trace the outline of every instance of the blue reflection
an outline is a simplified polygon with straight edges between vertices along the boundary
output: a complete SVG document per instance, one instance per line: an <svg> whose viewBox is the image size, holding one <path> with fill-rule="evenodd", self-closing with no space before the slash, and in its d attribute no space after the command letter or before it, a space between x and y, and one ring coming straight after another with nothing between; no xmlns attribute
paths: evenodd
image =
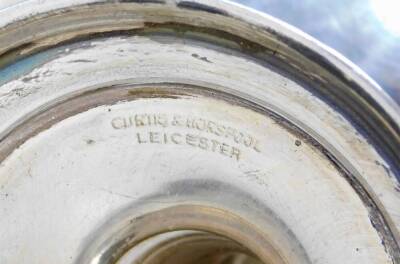
<svg viewBox="0 0 400 264"><path fill-rule="evenodd" d="M400 1L396 0L321 0L234 0L234 1L259 10L269 14L293 25L340 52L360 67L383 87L399 104L400 102L400 34L400 17L399 13Z"/></svg>

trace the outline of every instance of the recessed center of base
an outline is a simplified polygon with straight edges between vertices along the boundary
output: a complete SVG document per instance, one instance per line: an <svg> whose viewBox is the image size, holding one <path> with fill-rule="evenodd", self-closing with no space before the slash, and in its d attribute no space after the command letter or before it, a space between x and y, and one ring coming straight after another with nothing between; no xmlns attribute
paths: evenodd
<svg viewBox="0 0 400 264"><path fill-rule="evenodd" d="M136 246L129 251L119 260L118 264L130 264L134 263L151 264L167 264L171 263L190 264L261 264L262 262L251 252L247 248L232 240L221 236L206 232L201 232L189 230L185 231L179 231L169 232L151 237Z"/></svg>

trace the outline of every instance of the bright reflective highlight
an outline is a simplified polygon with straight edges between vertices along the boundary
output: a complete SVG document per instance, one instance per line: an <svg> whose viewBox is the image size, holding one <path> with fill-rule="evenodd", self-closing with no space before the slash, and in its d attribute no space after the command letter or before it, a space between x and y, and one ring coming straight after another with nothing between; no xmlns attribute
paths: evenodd
<svg viewBox="0 0 400 264"><path fill-rule="evenodd" d="M400 36L400 1L398 0L370 0L371 6L378 19L382 22L383 26L391 33L397 36Z"/></svg>

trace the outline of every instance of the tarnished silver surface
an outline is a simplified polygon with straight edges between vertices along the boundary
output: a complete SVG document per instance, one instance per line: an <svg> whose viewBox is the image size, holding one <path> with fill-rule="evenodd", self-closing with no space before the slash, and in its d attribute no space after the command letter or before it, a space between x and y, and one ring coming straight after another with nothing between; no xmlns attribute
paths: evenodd
<svg viewBox="0 0 400 264"><path fill-rule="evenodd" d="M208 1L71 1L53 1L23 2L0 9L0 138L0 227L0 263L149 263L225 263L365 263L369 264L400 263L399 239L400 217L399 168L399 107L356 68L312 39L272 18L226 2Z"/></svg>

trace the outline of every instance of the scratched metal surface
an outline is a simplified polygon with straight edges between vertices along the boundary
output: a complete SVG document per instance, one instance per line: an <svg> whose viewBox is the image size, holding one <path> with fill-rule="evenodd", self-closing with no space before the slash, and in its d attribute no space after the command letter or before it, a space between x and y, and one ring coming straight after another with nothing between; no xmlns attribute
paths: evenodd
<svg viewBox="0 0 400 264"><path fill-rule="evenodd" d="M389 94L400 104L400 63L400 36L393 34L387 29L374 10L370 0L355 0L351 1L341 0L334 1L324 0L305 0L301 1L289 0L232 0L238 3L253 8L271 15L284 21L300 29L314 37L320 41L337 50L361 68L375 80ZM4 9L13 5L24 2L24 0L2 0L0 3L0 8Z"/></svg>
<svg viewBox="0 0 400 264"><path fill-rule="evenodd" d="M33 22L7 28L0 37L0 52L19 47L26 57L0 72L0 139L0 212L4 212L0 220L0 246L0 263L112 263L143 237L161 232L186 229L214 231L220 212L227 212L221 219L245 219L249 222L227 233L222 232L236 223L221 225L221 235L230 235L257 254L266 263L387 264L400 263L398 246L400 225L398 181L395 177L398 172L398 108L356 68L312 39L273 19L224 2L209 0L121 3L96 0L36 0L38 14L73 4L84 4L53 16L36 16ZM249 134L254 146L232 138L230 134L218 134L216 128ZM19 18L32 16L32 0L10 8L18 11ZM247 225L266 232L258 241L247 235ZM0 4L0 25L10 23L13 12L3 10L3 17ZM272 243L280 254L271 255L266 242ZM178 207L160 218L156 212ZM121 30L133 28L137 34L123 34ZM196 214L189 219L183 205ZM142 124L142 116L156 121ZM204 212L213 212L208 220L204 222ZM207 121L208 126L197 127L201 120ZM114 30L119 34L94 34ZM146 219L159 219L150 225ZM84 31L88 38L77 38Z"/></svg>
<svg viewBox="0 0 400 264"><path fill-rule="evenodd" d="M288 0L234 0L237 2L274 16L297 27L338 51L344 55L370 75L381 86L400 104L400 36L391 33L380 20L375 12L370 0L355 0L351 1L341 0L334 1L324 0L306 0L302 1Z"/></svg>

